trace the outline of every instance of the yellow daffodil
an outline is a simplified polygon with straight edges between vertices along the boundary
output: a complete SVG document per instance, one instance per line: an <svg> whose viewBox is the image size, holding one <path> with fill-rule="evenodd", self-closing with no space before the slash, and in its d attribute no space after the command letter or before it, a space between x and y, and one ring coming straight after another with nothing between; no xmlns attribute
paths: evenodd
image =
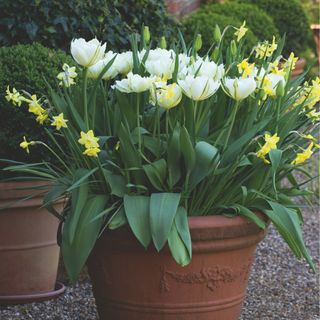
<svg viewBox="0 0 320 320"><path fill-rule="evenodd" d="M99 143L98 145L99 138L95 137L94 134L93 130L90 130L86 133L82 131L81 130L80 136L82 137L78 140L79 144L84 145L86 149L95 148L99 148Z"/></svg>
<svg viewBox="0 0 320 320"><path fill-rule="evenodd" d="M308 140L312 141L314 143L314 147L318 148L319 150L320 148L320 144L317 143L317 139L313 136L310 134L306 135L302 134L300 134L301 137Z"/></svg>
<svg viewBox="0 0 320 320"><path fill-rule="evenodd" d="M85 155L92 157L97 157L99 152L102 151L98 148L94 147L92 148L88 148L82 153Z"/></svg>
<svg viewBox="0 0 320 320"><path fill-rule="evenodd" d="M35 143L34 141L30 141L30 142L27 141L25 136L24 135L23 140L20 144L20 147L24 149L25 149L28 154L30 153L29 147L30 145L34 145Z"/></svg>
<svg viewBox="0 0 320 320"><path fill-rule="evenodd" d="M31 101L29 98L27 101L29 104L29 108L28 110L29 112L34 114L34 115L38 116L44 113L45 111L44 107L43 109L42 107L40 103L39 104L40 99L39 98L38 100L36 95L32 95L31 97Z"/></svg>
<svg viewBox="0 0 320 320"><path fill-rule="evenodd" d="M309 148L305 149L302 153L297 153L296 158L290 163L295 164L299 164L304 162L309 159L312 155L313 153L312 149L315 143L311 142L308 147Z"/></svg>
<svg viewBox="0 0 320 320"><path fill-rule="evenodd" d="M285 76L285 70L283 69L279 69L279 61L277 60L269 64L269 69L271 73L276 75Z"/></svg>
<svg viewBox="0 0 320 320"><path fill-rule="evenodd" d="M307 117L313 121L311 122L319 122L320 120L320 111L317 112L314 108L313 110L312 110L307 113L306 114Z"/></svg>
<svg viewBox="0 0 320 320"><path fill-rule="evenodd" d="M77 78L76 67L70 67L68 64L64 63L62 67L63 71L64 72L60 72L57 76L57 79L60 80L59 85L62 86L70 87L70 86L75 84L74 78L75 80L76 76Z"/></svg>
<svg viewBox="0 0 320 320"><path fill-rule="evenodd" d="M242 25L241 24L240 28L236 28L236 31L234 35L237 37L237 42L239 42L245 35L248 30L249 29L245 27L246 23L246 21L244 21Z"/></svg>
<svg viewBox="0 0 320 320"><path fill-rule="evenodd" d="M299 58L295 56L293 52L291 52L285 64L285 68L293 70L295 69L296 63L297 62Z"/></svg>
<svg viewBox="0 0 320 320"><path fill-rule="evenodd" d="M280 138L275 133L272 137L271 135L267 133L264 137L265 142L263 146L257 151L256 156L263 160L267 165L268 163L269 165L270 161L266 159L266 155L273 149L277 149L277 143L278 143Z"/></svg>
<svg viewBox="0 0 320 320"><path fill-rule="evenodd" d="M43 125L46 121L48 118L48 114L45 110L45 112L37 116L36 120L39 124Z"/></svg>
<svg viewBox="0 0 320 320"><path fill-rule="evenodd" d="M25 99L15 88L13 88L11 93L10 89L8 85L6 91L6 95L5 97L7 101L12 103L15 106L21 106L21 103L26 100Z"/></svg>
<svg viewBox="0 0 320 320"><path fill-rule="evenodd" d="M259 43L256 47L255 49L256 53L256 58L263 59L271 56L276 49L277 49L277 45L275 41L275 37L273 36L272 42L273 43L269 44L268 40L261 44Z"/></svg>
<svg viewBox="0 0 320 320"><path fill-rule="evenodd" d="M64 113L61 113L57 116L53 116L53 122L51 124L52 126L56 126L56 129L59 130L63 127L63 128L67 128L68 127L67 124L68 120L64 119L63 114Z"/></svg>
<svg viewBox="0 0 320 320"><path fill-rule="evenodd" d="M252 75L254 68L255 63L250 64L248 63L248 59L245 59L241 61L237 66L239 73L242 74L242 78L245 78L251 75Z"/></svg>

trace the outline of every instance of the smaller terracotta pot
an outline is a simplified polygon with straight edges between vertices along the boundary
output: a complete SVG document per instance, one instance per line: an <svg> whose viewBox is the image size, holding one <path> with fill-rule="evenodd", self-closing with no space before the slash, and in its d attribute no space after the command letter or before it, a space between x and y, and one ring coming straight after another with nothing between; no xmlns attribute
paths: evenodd
<svg viewBox="0 0 320 320"><path fill-rule="evenodd" d="M19 190L16 188L23 188L36 185L41 186L44 182L33 182L28 182L0 183L0 208L5 207L11 204L10 207L0 211L0 304L21 303L35 301L39 299L50 298L56 294L56 290L61 291L64 285L56 286L57 271L59 259L59 248L57 244L56 237L59 220L51 214L45 208L41 208L43 197L43 191L35 190ZM21 202L17 201L31 194L38 194L31 199ZM62 209L63 203L61 202L55 205L57 212Z"/></svg>
<svg viewBox="0 0 320 320"><path fill-rule="evenodd" d="M93 291L95 296L99 314L101 320L236 320L240 317L241 308L245 295L249 275L257 243L264 237L265 233L253 223L242 217L228 218L221 216L189 217L189 223L193 245L193 255L191 263L187 267L182 267L175 262L167 248L158 253L152 246L146 251L132 234L127 226L114 231L106 231L98 240L88 262L89 272L93 285Z"/></svg>
<svg viewBox="0 0 320 320"><path fill-rule="evenodd" d="M300 59L296 62L295 68L293 71L292 69L291 78L294 79L296 78L304 72L304 69L306 64L306 60L302 58L298 58Z"/></svg>
<svg viewBox="0 0 320 320"><path fill-rule="evenodd" d="M318 62L320 65L320 24L312 24L311 27L316 45L318 58Z"/></svg>

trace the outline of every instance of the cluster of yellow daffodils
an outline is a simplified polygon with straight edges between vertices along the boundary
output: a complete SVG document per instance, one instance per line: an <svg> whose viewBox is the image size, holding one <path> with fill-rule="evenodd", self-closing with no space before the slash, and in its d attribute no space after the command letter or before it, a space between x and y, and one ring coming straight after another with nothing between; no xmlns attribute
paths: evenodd
<svg viewBox="0 0 320 320"><path fill-rule="evenodd" d="M237 38L237 42L239 42L245 35L248 30L249 29L245 27L246 23L246 21L244 21L242 25L241 24L240 28L235 28L236 30L235 35Z"/></svg>
<svg viewBox="0 0 320 320"><path fill-rule="evenodd" d="M252 75L252 72L253 74L255 64L254 63L250 64L248 61L248 58L246 58L237 65L238 70L241 75L242 73L242 78L245 78Z"/></svg>
<svg viewBox="0 0 320 320"><path fill-rule="evenodd" d="M27 141L25 136L23 136L23 140L20 144L20 147L24 149L25 149L28 154L30 153L29 147L30 145L34 145L35 143L35 141L31 141L29 142Z"/></svg>
<svg viewBox="0 0 320 320"><path fill-rule="evenodd" d="M101 151L98 144L99 138L95 137L93 130L90 130L86 133L82 131L81 130L80 136L81 136L79 140L78 139L79 144L84 145L86 149L83 153L85 155L92 157L97 157L99 152Z"/></svg>
<svg viewBox="0 0 320 320"><path fill-rule="evenodd" d="M296 61L297 62L299 58L295 56L293 52L291 52L287 60L286 59L285 68L288 69L294 70L296 65Z"/></svg>
<svg viewBox="0 0 320 320"><path fill-rule="evenodd" d="M63 128L67 128L68 127L67 124L68 120L64 119L64 117L63 113L61 113L57 116L53 116L53 120L51 124L51 125L56 127L57 130L60 130L63 126Z"/></svg>
<svg viewBox="0 0 320 320"><path fill-rule="evenodd" d="M6 91L6 95L5 97L7 101L12 103L15 106L21 106L22 102L25 101L24 97L14 88L13 88L11 93L10 89L8 85Z"/></svg>
<svg viewBox="0 0 320 320"><path fill-rule="evenodd" d="M60 80L59 85L61 86L70 87L70 86L75 84L75 80L73 80L77 77L76 68L77 67L70 67L68 64L64 63L62 67L63 71L64 72L60 72L57 76L57 79Z"/></svg>
<svg viewBox="0 0 320 320"><path fill-rule="evenodd" d="M266 164L270 164L270 161L266 159L266 155L273 149L277 149L277 143L278 143L280 138L275 133L272 137L270 134L266 133L264 137L265 142L263 146L261 147L259 151L257 151L256 156L263 160Z"/></svg>
<svg viewBox="0 0 320 320"><path fill-rule="evenodd" d="M268 41L267 41L258 44L255 49L256 53L256 58L263 59L271 56L276 49L277 49L277 45L275 41L275 36L273 36L272 42L270 45Z"/></svg>
<svg viewBox="0 0 320 320"><path fill-rule="evenodd" d="M269 64L269 69L271 73L277 75L281 76L285 76L285 74L286 74L284 69L280 69L279 66L279 60L274 61Z"/></svg>
<svg viewBox="0 0 320 320"><path fill-rule="evenodd" d="M37 97L35 94L30 97L32 99L26 99L24 100L28 103L29 109L27 110L31 113L32 113L37 116L36 119L37 122L43 125L48 118L48 114L47 111L43 108L40 102L40 99L37 99Z"/></svg>

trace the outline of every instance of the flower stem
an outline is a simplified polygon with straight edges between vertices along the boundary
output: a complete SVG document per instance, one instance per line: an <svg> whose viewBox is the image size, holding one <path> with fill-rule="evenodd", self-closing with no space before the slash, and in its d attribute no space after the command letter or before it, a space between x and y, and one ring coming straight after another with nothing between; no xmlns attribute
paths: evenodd
<svg viewBox="0 0 320 320"><path fill-rule="evenodd" d="M86 129L89 130L89 126L88 111L87 93L87 77L88 69L86 68L84 68L83 73L83 97L84 113Z"/></svg>
<svg viewBox="0 0 320 320"><path fill-rule="evenodd" d="M138 141L138 145L139 155L141 152L141 140L140 123L140 96L138 92L137 94L136 109L137 119Z"/></svg>
<svg viewBox="0 0 320 320"><path fill-rule="evenodd" d="M239 105L239 102L237 101L236 100L235 105L232 111L231 117L231 121L227 134L223 150L226 150L226 148L228 144L229 140L234 124L235 120Z"/></svg>

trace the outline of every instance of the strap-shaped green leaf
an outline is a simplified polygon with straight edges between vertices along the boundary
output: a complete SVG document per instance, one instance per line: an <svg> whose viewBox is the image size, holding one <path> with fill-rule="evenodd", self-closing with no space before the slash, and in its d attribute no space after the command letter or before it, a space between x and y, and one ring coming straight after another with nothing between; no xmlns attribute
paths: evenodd
<svg viewBox="0 0 320 320"><path fill-rule="evenodd" d="M127 220L124 208L122 205L115 213L111 218L108 223L108 227L110 230L114 230L126 224L127 222Z"/></svg>
<svg viewBox="0 0 320 320"><path fill-rule="evenodd" d="M160 159L150 164L144 165L143 168L150 182L157 190L162 191L165 189L165 183L167 175L167 165L165 160L164 159Z"/></svg>
<svg viewBox="0 0 320 320"><path fill-rule="evenodd" d="M180 131L180 126L178 123L175 128L172 133L172 134L168 143L167 159L168 165L169 183L169 187L171 188L180 180L181 176L180 160L181 156Z"/></svg>
<svg viewBox="0 0 320 320"><path fill-rule="evenodd" d="M184 266L188 265L190 262L191 258L186 247L179 234L178 233L177 228L175 224L173 224L168 238L168 243L171 253L175 260L179 265Z"/></svg>
<svg viewBox="0 0 320 320"><path fill-rule="evenodd" d="M272 168L272 172L273 186L275 192L277 193L276 182L276 174L280 165L281 161L282 154L282 150L276 149L271 149L269 153L269 157L271 161Z"/></svg>
<svg viewBox="0 0 320 320"><path fill-rule="evenodd" d="M187 212L185 208L183 207L178 207L177 213L175 219L175 225L179 235L185 246L188 252L189 256L189 260L191 260L192 256L192 244L189 226L188 221Z"/></svg>
<svg viewBox="0 0 320 320"><path fill-rule="evenodd" d="M184 160L186 169L187 171L187 175L189 175L194 167L196 161L196 157L194 148L188 132L186 128L182 126L181 131L180 137L181 147L181 151L183 155Z"/></svg>
<svg viewBox="0 0 320 320"><path fill-rule="evenodd" d="M103 195L87 196L87 200L79 217L78 222L76 225L76 231L71 242L70 229L73 224L74 217L69 214L64 225L62 236L62 253L68 274L72 282L76 280L92 249L96 241L102 226L103 219L101 218L94 221L91 221L95 216L104 209L107 201L107 197Z"/></svg>
<svg viewBox="0 0 320 320"><path fill-rule="evenodd" d="M270 218L293 252L298 258L304 257L307 261L311 268L315 271L315 267L306 247L303 240L300 224L300 219L298 214L293 210L287 208L280 204L276 203L272 201L268 201L269 205L271 206L272 210L265 210L265 214Z"/></svg>
<svg viewBox="0 0 320 320"><path fill-rule="evenodd" d="M150 218L150 197L144 196L134 196L124 195L124 203L125 213L129 224L134 234L144 247L147 248L151 241Z"/></svg>
<svg viewBox="0 0 320 320"><path fill-rule="evenodd" d="M179 193L155 193L151 195L150 204L150 221L152 237L154 243L157 250L160 251L165 244L168 238L179 204L181 196Z"/></svg>
<svg viewBox="0 0 320 320"><path fill-rule="evenodd" d="M190 178L191 189L204 179L213 169L217 163L219 159L219 152L217 148L208 143L204 141L201 141L196 144L195 149L196 159L194 168L191 173Z"/></svg>

